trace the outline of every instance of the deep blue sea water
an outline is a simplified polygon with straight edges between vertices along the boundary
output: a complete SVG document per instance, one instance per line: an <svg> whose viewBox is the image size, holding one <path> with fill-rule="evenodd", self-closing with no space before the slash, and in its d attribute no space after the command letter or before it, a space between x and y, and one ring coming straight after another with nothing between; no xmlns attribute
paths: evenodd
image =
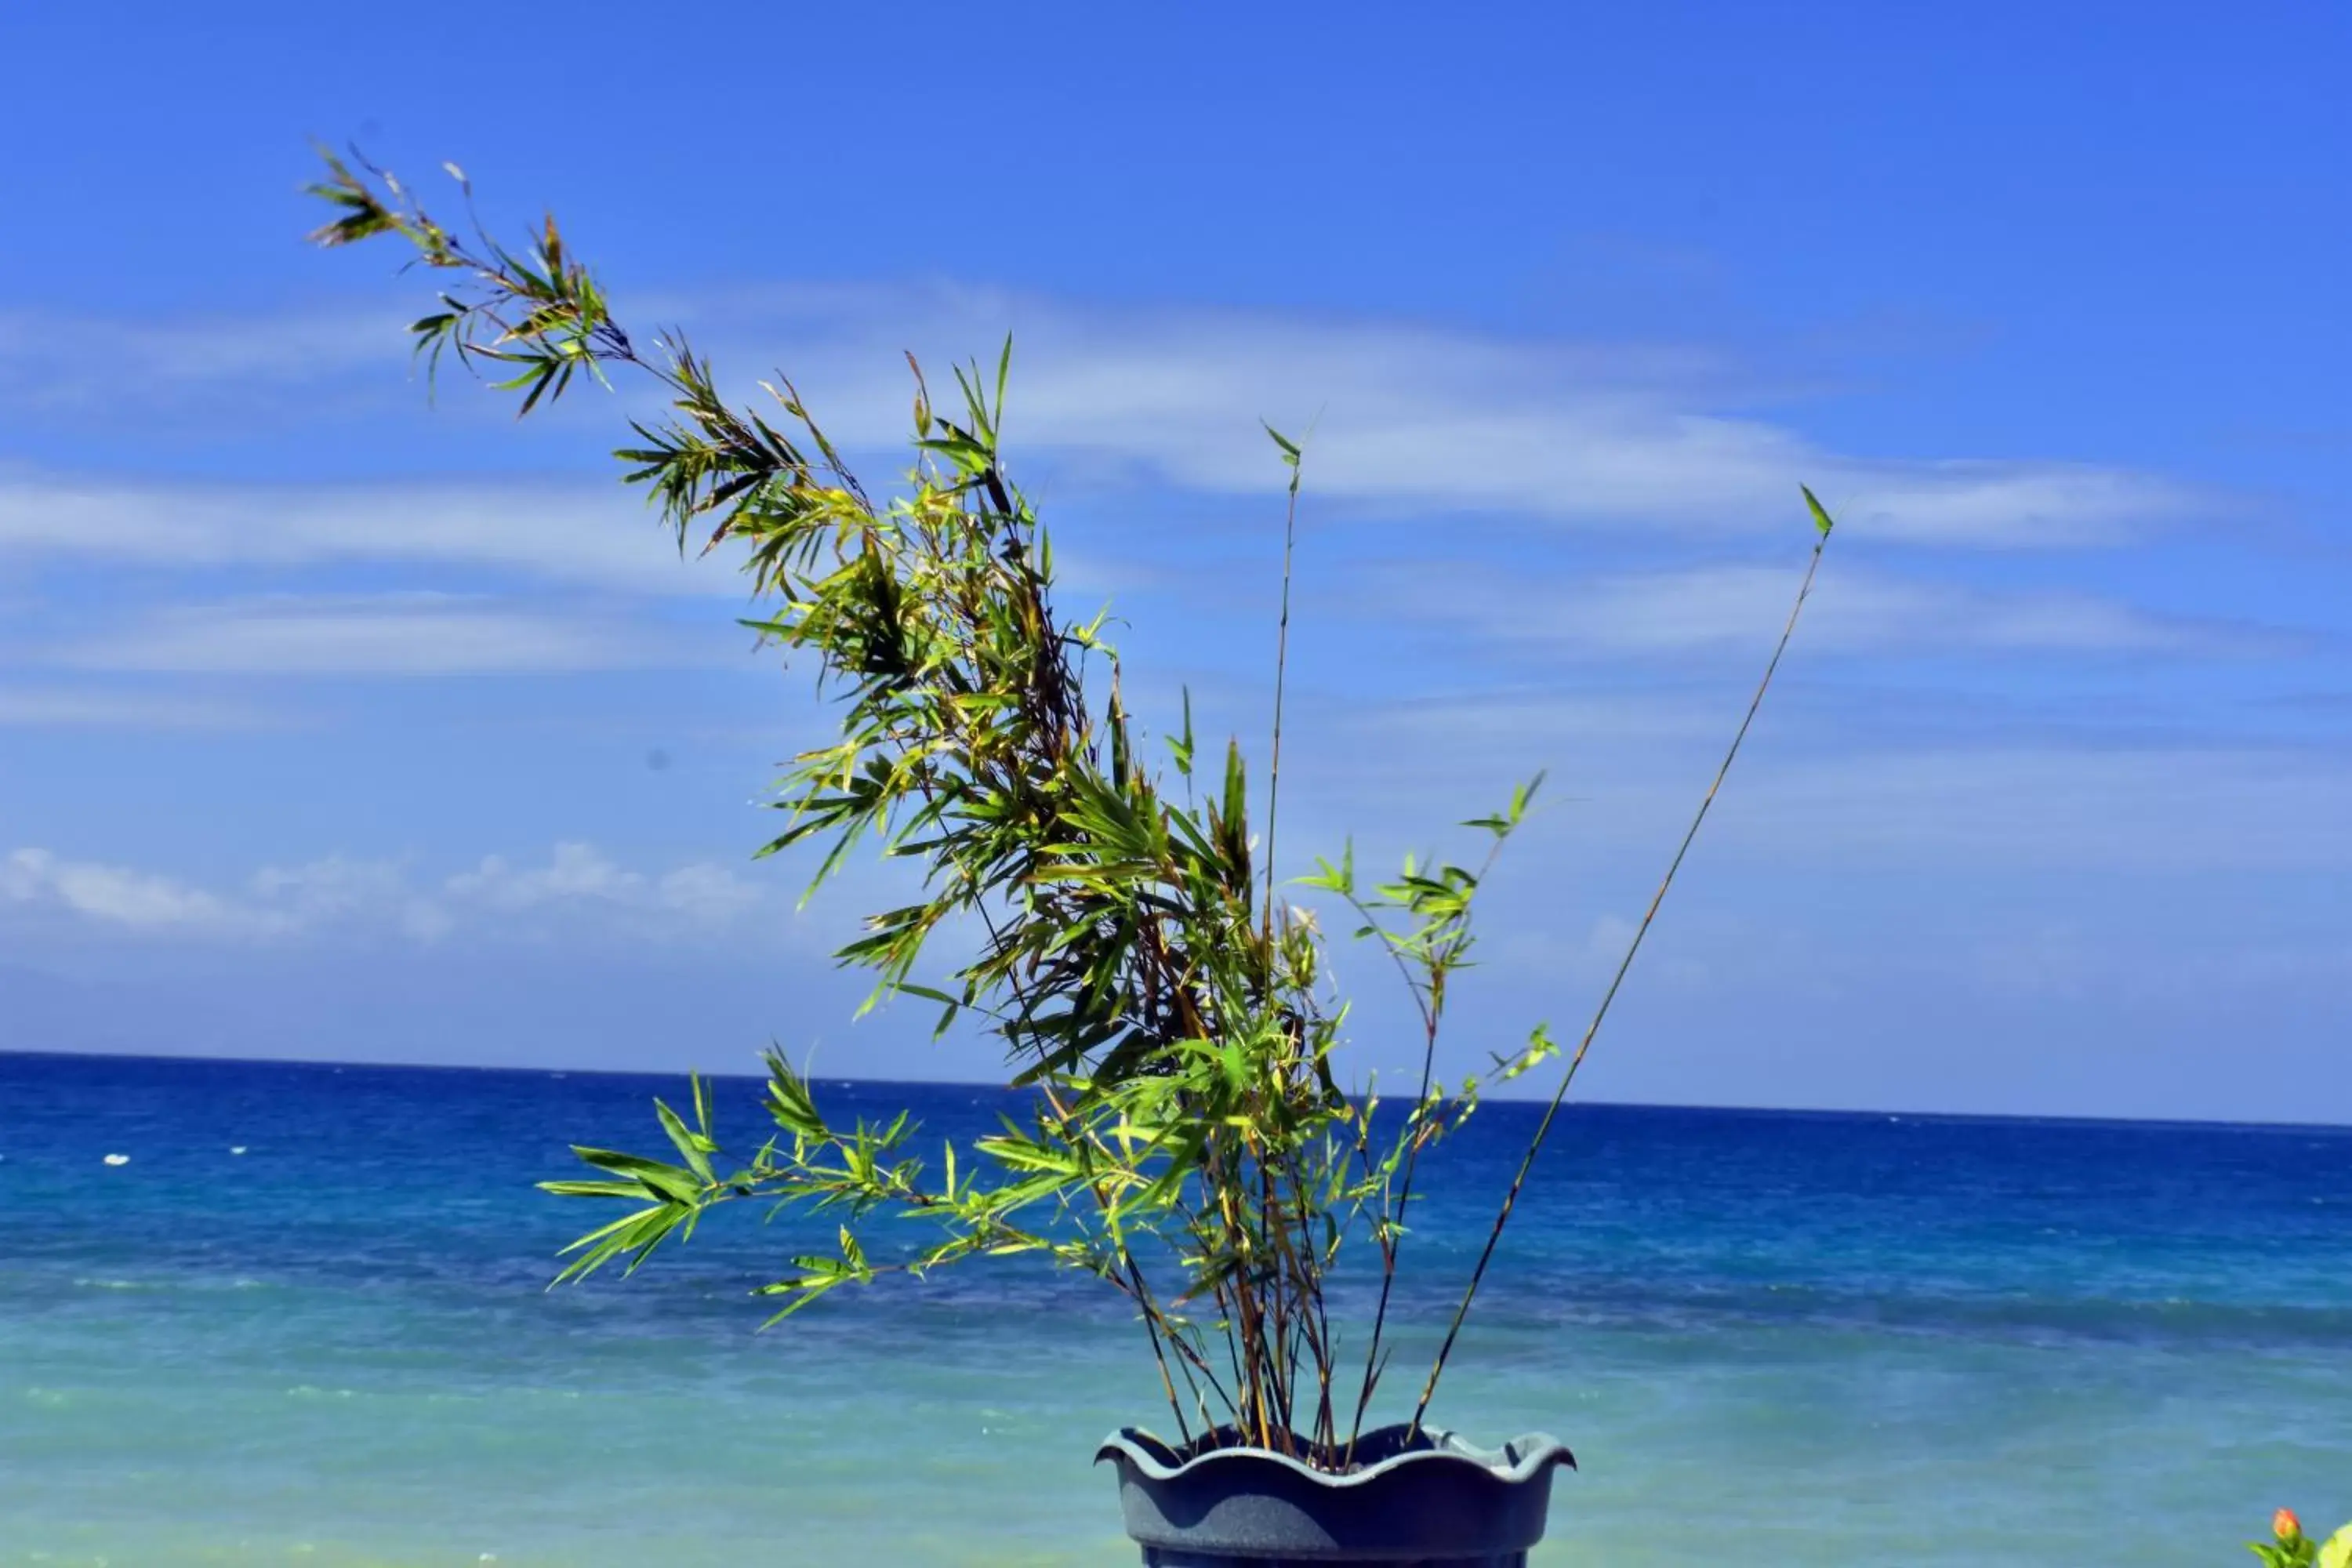
<svg viewBox="0 0 2352 1568"><path fill-rule="evenodd" d="M548 1293L554 1253L595 1211L535 1193L534 1180L571 1173L570 1142L656 1148L648 1101L677 1080L617 1076L0 1055L0 1563L1054 1565L1129 1563L1108 1479L1087 1462L1104 1431L1156 1414L1150 1362L1118 1304L1016 1259L827 1304L762 1335L749 1288L782 1263L791 1239L754 1224L716 1226L635 1277ZM2282 1502L2329 1525L2352 1516L2352 1131L1592 1108L1570 1115L1520 1215L1436 1416L1483 1439L1549 1429L1579 1453L1557 1490L1544 1564L2229 1564ZM1419 1326L1391 1382L1407 1385L1534 1113L1490 1104L1433 1167L1402 1309ZM962 1086L822 1086L845 1111L909 1105L939 1133L988 1122L1003 1097ZM752 1084L721 1083L721 1124L757 1141Z"/></svg>

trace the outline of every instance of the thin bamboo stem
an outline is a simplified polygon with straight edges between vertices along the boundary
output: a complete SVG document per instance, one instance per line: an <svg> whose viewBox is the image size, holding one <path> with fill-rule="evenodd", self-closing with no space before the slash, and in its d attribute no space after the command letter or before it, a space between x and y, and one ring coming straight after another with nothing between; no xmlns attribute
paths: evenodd
<svg viewBox="0 0 2352 1568"><path fill-rule="evenodd" d="M1829 537L1827 520L1815 508L1823 523L1786 623L1740 723L1627 948L1542 1117L1509 1186L1414 1407L1408 1434L1418 1433L1463 1326L1528 1177L1571 1086L1641 947L1749 731L1788 647L1811 590Z"/></svg>

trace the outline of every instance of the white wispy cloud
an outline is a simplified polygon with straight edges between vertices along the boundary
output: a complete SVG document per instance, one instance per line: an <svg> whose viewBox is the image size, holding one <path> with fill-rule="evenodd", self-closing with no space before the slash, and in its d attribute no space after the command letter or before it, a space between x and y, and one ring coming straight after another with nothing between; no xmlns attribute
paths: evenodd
<svg viewBox="0 0 2352 1568"><path fill-rule="evenodd" d="M406 359L402 314L393 308L301 309L259 316L216 315L135 319L27 310L0 310L0 401L21 408L120 410L126 405L212 393L222 387L305 387L345 378L354 370L396 374Z"/></svg>
<svg viewBox="0 0 2352 1568"><path fill-rule="evenodd" d="M1376 589L1381 604L1393 615L1459 626L1496 642L1659 655L1693 649L1765 647L1785 619L1797 577L1791 567L1725 564L1674 571L1567 577L1456 561L1423 563L1388 574ZM2276 640L2246 628L2147 611L2105 597L2070 591L1991 589L1872 571L1842 562L1820 579L1806 610L1804 640L1807 649L1943 652L2026 650L2084 653L2250 651Z"/></svg>
<svg viewBox="0 0 2352 1568"><path fill-rule="evenodd" d="M1883 735L1848 715L1832 720L1791 703L1788 687L1768 707L1707 822L1706 858L1736 857L1750 868L1999 872L2028 886L2050 876L2298 871L2352 868L2352 752L2339 744L2189 734L2128 719L2105 726L2095 707L2060 726L1982 725L1958 740L1929 724ZM1303 704L1285 756L1285 836L1294 853L1326 852L1346 833L1400 850L1501 799L1512 784L1549 769L1542 821L1523 857L1560 856L1527 872L1539 881L1597 856L1613 861L1670 850L1721 757L1746 698L1746 684L1735 678L1602 697L1538 690L1461 693L1413 702L1342 703L1327 711ZM1893 700L1914 710L1936 698L1906 692Z"/></svg>
<svg viewBox="0 0 2352 1568"><path fill-rule="evenodd" d="M1907 862L2203 873L2238 869L2293 871L2352 865L2352 759L2315 748L2139 746L2102 749L2020 746L1865 755L1758 770L1727 802L1722 826L1743 852L1782 858L1795 845L1885 868Z"/></svg>
<svg viewBox="0 0 2352 1568"><path fill-rule="evenodd" d="M98 925L142 933L182 933L204 936L245 938L278 935L292 928L284 911L251 905L163 877L119 866L64 859L42 848L16 849L0 865L0 902L50 907Z"/></svg>
<svg viewBox="0 0 2352 1568"><path fill-rule="evenodd" d="M288 934L341 925L388 927L415 939L432 942L447 933L457 922L452 910L430 891L412 888L406 868L398 862L356 859L338 855L288 868L266 867L247 879L242 902L277 921L270 934Z"/></svg>
<svg viewBox="0 0 2352 1568"><path fill-rule="evenodd" d="M703 656L674 639L657 638L622 620L515 608L437 593L400 595L278 596L225 605L170 607L145 619L55 651L56 661L91 669L306 676L354 675L431 676L477 672L579 670L688 662Z"/></svg>
<svg viewBox="0 0 2352 1568"><path fill-rule="evenodd" d="M81 479L0 468L0 556L100 563L110 571L236 566L296 569L362 563L455 567L636 594L742 594L730 563L680 556L642 500L601 472L574 482L481 480L441 483L245 484L191 479L166 481Z"/></svg>
<svg viewBox="0 0 2352 1568"><path fill-rule="evenodd" d="M1263 493L1285 479L1257 419L1311 435L1307 474L1316 495L1384 508L1493 511L1581 526L1635 525L1730 532L1783 529L1803 519L1796 486L1810 482L1850 526L1889 538L1958 546L2011 548L2116 542L2141 528L2212 503L2187 485L2112 466L1930 453L1907 461L1841 453L1807 438L1793 425L1725 409L1729 373L1705 354L1672 349L1508 340L1389 321L1315 321L1229 310L1107 309L985 290L941 287L798 289L704 308L723 360L751 379L760 342L788 347L793 378L844 437L871 446L901 439L909 392L898 351L912 348L937 364L993 348L1010 328L1018 343L1007 440L1213 492Z"/></svg>
<svg viewBox="0 0 2352 1568"><path fill-rule="evenodd" d="M744 396L782 362L838 439L866 449L902 447L912 391L901 351L915 350L937 373L934 395L951 395L946 367L1014 335L1019 344L1006 434L1015 454L1056 458L1083 482L1114 486L1139 480L1221 495L1270 493L1285 478L1257 419L1311 435L1307 479L1317 497L1376 510L1494 512L1574 526L1748 533L1802 523L1797 484L1810 482L1851 526L1896 540L1990 549L2107 543L2217 501L2169 479L2107 465L1946 452L1895 458L1841 452L1804 436L1793 413L1769 417L1749 409L1741 374L1697 350L1499 338L1397 321L1323 319L1181 307L1119 308L946 285L782 288L697 300L655 300L646 321L687 317ZM109 488L76 499L52 479L29 495L0 488L0 548L95 549L107 523L129 521L150 546L215 558L436 557L646 584L660 563L642 548L643 514L607 489L591 507L633 512L629 529L585 528L579 498L485 497L477 487L258 493ZM163 367L163 384L215 395L303 370L381 383L390 369L356 347L359 318L302 316L237 322L114 324L126 355ZM0 352L0 386L43 387L40 357L21 347L14 361ZM613 417L656 408L649 387L624 395ZM445 404L480 395L453 383ZM19 342L47 341L18 321Z"/></svg>
<svg viewBox="0 0 2352 1568"><path fill-rule="evenodd" d="M443 886L443 895L454 903L508 914L568 905L602 905L707 924L724 924L760 903L761 893L738 874L710 863L689 864L654 876L625 868L585 843L560 843L543 866L520 866L496 856L485 858L475 868L450 878Z"/></svg>
<svg viewBox="0 0 2352 1568"><path fill-rule="evenodd" d="M239 942L269 942L331 932L389 933L428 943L458 931L521 938L580 927L636 937L702 935L728 928L761 910L768 899L764 889L723 864L691 862L659 870L629 868L587 843L556 844L543 863L519 863L496 855L438 880L417 880L404 863L333 856L294 867L263 868L233 890L218 890L134 867L68 858L40 847L19 847L0 861L0 911L58 917L105 932Z"/></svg>
<svg viewBox="0 0 2352 1568"><path fill-rule="evenodd" d="M282 716L255 704L183 693L173 694L52 686L0 686L0 727L65 729L233 730L265 728L282 721Z"/></svg>

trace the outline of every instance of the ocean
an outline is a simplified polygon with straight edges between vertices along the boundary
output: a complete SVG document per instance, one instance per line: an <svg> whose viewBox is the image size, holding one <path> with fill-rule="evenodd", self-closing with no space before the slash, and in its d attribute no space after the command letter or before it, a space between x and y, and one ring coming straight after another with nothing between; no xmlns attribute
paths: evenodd
<svg viewBox="0 0 2352 1568"><path fill-rule="evenodd" d="M574 1171L569 1142L656 1149L650 1098L683 1095L677 1078L0 1054L0 1564L876 1565L1131 1564L1095 1441L1116 1426L1166 1420L1139 1331L1116 1301L1019 1258L835 1299L764 1333L751 1288L782 1265L793 1239L757 1221L715 1225L636 1275L549 1292L555 1252L598 1212L531 1187ZM2284 1504L2322 1528L2352 1517L2352 1130L1591 1107L1567 1115L1502 1254L1433 1417L1483 1441L1543 1429L1570 1443L1582 1468L1559 1474L1543 1565L2226 1565ZM1398 1310L1414 1328L1390 1381L1408 1394L1535 1110L1491 1103L1429 1168ZM844 1112L909 1106L934 1134L990 1123L1005 1096L969 1086L820 1085ZM753 1083L720 1080L721 1129L749 1144L761 1135Z"/></svg>

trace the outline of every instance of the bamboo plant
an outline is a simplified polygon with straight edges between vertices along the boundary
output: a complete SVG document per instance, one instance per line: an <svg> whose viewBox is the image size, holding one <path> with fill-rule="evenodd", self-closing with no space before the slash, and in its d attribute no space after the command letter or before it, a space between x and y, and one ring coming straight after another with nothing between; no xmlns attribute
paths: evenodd
<svg viewBox="0 0 2352 1568"><path fill-rule="evenodd" d="M1475 906L1495 858L1524 826L1540 778L1467 826L1485 844L1469 863L1408 858L1393 877L1361 879L1348 850L1302 879L1391 960L1419 1023L1420 1081L1397 1107L1340 1081L1348 1010L1327 973L1325 931L1276 885L1281 658L1260 843L1242 748L1200 753L1188 704L1161 759L1144 754L1103 616L1075 622L1057 609L1051 540L1007 468L999 438L1010 359L959 371L952 402L937 404L912 356L914 464L899 494L870 494L783 377L739 406L680 333L633 336L549 217L520 250L439 222L389 173L330 155L313 193L335 210L312 238L331 247L388 237L447 284L411 334L429 369L449 356L517 399L519 416L619 374L651 379L670 406L615 455L682 548L739 545L761 616L746 625L807 665L839 720L837 739L790 763L772 800L784 824L762 854L811 847L816 890L862 843L920 870L917 901L871 914L838 959L874 974L869 1007L900 997L937 1005L940 1032L968 1021L1000 1042L1026 1108L992 1134L933 1149L909 1117L839 1123L780 1050L764 1058L772 1135L745 1156L722 1150L701 1079L684 1111L656 1102L669 1156L577 1148L593 1176L542 1184L627 1208L573 1244L561 1280L640 1263L712 1209L746 1200L834 1219L836 1244L759 1288L787 1317L842 1287L1014 1253L1096 1278L1131 1305L1180 1436L1189 1447L1261 1446L1332 1472L1349 1470L1393 1348L1391 1307L1422 1161L1473 1112L1484 1089L1551 1065L1558 1080L1414 1401L1406 1441L1415 1438L1533 1163L1761 701L1812 584L1832 520L1804 490L1818 536L1780 641L1719 769L1586 1032L1568 1053L1540 1026L1484 1074L1445 1082L1436 1069L1453 987L1476 946ZM1379 1266L1370 1320L1349 1333L1331 1316L1331 1283L1343 1252L1365 1247ZM1302 460L1298 445L1267 429L1288 479L1282 640ZM881 1225L911 1226L912 1245L869 1245Z"/></svg>

